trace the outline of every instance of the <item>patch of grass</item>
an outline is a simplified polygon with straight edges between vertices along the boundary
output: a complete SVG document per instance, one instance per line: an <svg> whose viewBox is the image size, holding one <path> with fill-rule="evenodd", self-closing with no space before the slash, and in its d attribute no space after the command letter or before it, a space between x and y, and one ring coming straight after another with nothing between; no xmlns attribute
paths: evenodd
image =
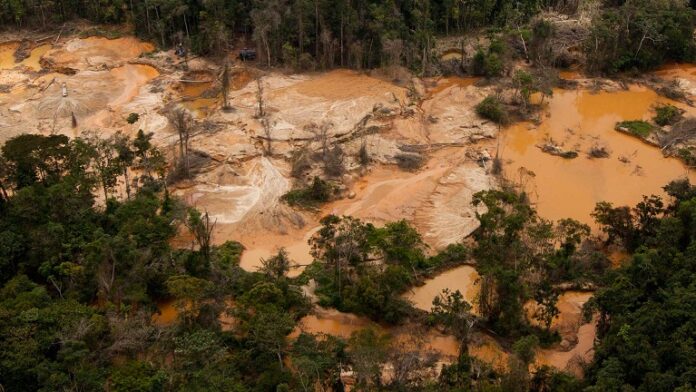
<svg viewBox="0 0 696 392"><path fill-rule="evenodd" d="M625 121L617 123L615 127L616 130L626 132L642 138L646 138L650 135L653 130L653 126L645 121L639 120L633 120L631 121Z"/></svg>
<svg viewBox="0 0 696 392"><path fill-rule="evenodd" d="M331 200L335 192L334 185L315 176L311 184L305 187L292 190L283 195L281 199L291 206L312 209Z"/></svg>
<svg viewBox="0 0 696 392"><path fill-rule="evenodd" d="M676 107L672 105L666 104L655 108L656 113L653 119L655 123L661 126L672 125L678 121L681 117L681 111Z"/></svg>
<svg viewBox="0 0 696 392"><path fill-rule="evenodd" d="M476 111L478 115L493 122L497 124L504 124L508 121L507 115L502 104L498 98L494 96L488 96L475 107Z"/></svg>

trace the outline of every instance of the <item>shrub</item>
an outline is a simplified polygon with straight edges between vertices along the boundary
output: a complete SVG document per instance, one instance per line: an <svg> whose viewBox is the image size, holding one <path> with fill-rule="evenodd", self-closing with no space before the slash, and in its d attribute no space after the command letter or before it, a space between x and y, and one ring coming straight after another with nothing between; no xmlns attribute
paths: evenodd
<svg viewBox="0 0 696 392"><path fill-rule="evenodd" d="M481 102L476 106L476 111L478 115L484 118L492 121L498 124L503 124L507 122L507 115L503 108L502 104L498 98L494 96L488 96Z"/></svg>
<svg viewBox="0 0 696 392"><path fill-rule="evenodd" d="M366 141L364 140L363 140L360 147L358 156L360 164L363 166L367 166L371 161L367 147Z"/></svg>
<svg viewBox="0 0 696 392"><path fill-rule="evenodd" d="M506 49L504 42L497 40L492 40L487 52L481 49L478 49L473 58L471 68L472 73L476 75L490 77L500 76L503 72L505 64L503 60Z"/></svg>
<svg viewBox="0 0 696 392"><path fill-rule="evenodd" d="M308 208L313 208L323 203L330 201L334 192L334 188L330 183L315 176L311 184L306 187L292 190L283 195L281 199L290 205Z"/></svg>
<svg viewBox="0 0 696 392"><path fill-rule="evenodd" d="M471 70L474 75L485 75L485 67L486 55L482 49L478 49L473 57L471 66Z"/></svg>
<svg viewBox="0 0 696 392"><path fill-rule="evenodd" d="M667 104L656 107L655 111L656 113L653 119L655 123L661 126L672 125L680 119L681 115L681 111L676 107L672 105Z"/></svg>
<svg viewBox="0 0 696 392"><path fill-rule="evenodd" d="M495 53L492 53L487 56L485 60L484 67L484 75L487 77L493 77L502 75L504 67L503 61L499 55Z"/></svg>
<svg viewBox="0 0 696 392"><path fill-rule="evenodd" d="M489 46L488 50L489 54L494 54L501 55L505 53L506 47L505 42L499 39L492 39Z"/></svg>
<svg viewBox="0 0 696 392"><path fill-rule="evenodd" d="M139 120L139 114L135 113L130 113L126 119L126 120L129 124L133 124Z"/></svg>
<svg viewBox="0 0 696 392"><path fill-rule="evenodd" d="M485 54L482 50L478 50L474 56L472 63L472 72L474 75L490 77L501 76L504 66L503 62L500 56L497 53Z"/></svg>
<svg viewBox="0 0 696 392"><path fill-rule="evenodd" d="M640 120L633 120L629 121L625 121L617 123L615 127L616 130L629 133L636 136L643 138L647 138L651 133L653 129L652 125L644 121Z"/></svg>
<svg viewBox="0 0 696 392"><path fill-rule="evenodd" d="M395 157L398 166L402 169L411 171L416 170L423 166L425 160L423 156L419 154L411 153L404 153L398 154Z"/></svg>

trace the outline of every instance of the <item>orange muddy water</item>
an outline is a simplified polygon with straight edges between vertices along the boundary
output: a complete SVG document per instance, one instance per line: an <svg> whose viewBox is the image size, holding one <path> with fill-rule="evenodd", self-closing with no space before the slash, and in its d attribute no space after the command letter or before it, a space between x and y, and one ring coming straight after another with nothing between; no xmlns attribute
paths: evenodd
<svg viewBox="0 0 696 392"><path fill-rule="evenodd" d="M448 289L452 292L459 290L463 295L465 300L475 308L476 297L478 294L478 283L479 275L473 266L464 265L447 271L425 282L424 286L416 287L404 295L405 298L414 303L414 307L427 311L431 311L433 299L441 294L444 289Z"/></svg>
<svg viewBox="0 0 696 392"><path fill-rule="evenodd" d="M475 84L482 78L479 77L450 77L437 80L436 85L428 91L429 98L441 92L450 87L455 86L462 88L466 88Z"/></svg>
<svg viewBox="0 0 696 392"><path fill-rule="evenodd" d="M318 334L325 334L349 339L353 333L366 328L371 328L381 334L389 334L394 343L410 345L414 343L414 336L411 329L407 328L388 327L377 324L366 318L352 314L340 312L334 309L328 309L317 307L314 314L303 317L296 328L289 336L292 340L302 332ZM422 332L423 344L423 349L435 351L444 357L452 359L458 355L459 343L453 336L431 329Z"/></svg>
<svg viewBox="0 0 696 392"><path fill-rule="evenodd" d="M152 322L157 325L162 326L167 326L173 324L177 319L178 315L178 311L175 306L175 300L165 300L157 303L158 313L152 314Z"/></svg>
<svg viewBox="0 0 696 392"><path fill-rule="evenodd" d="M591 213L597 202L606 201L619 205L635 205L643 195L663 195L662 187L672 180L686 176L695 178L678 159L663 157L660 150L635 138L615 131L614 127L617 122L625 120L648 119L653 115L651 108L658 102L668 102L647 88L633 87L628 91L592 93L584 90L572 91L556 90L539 127L528 123L517 124L504 131L501 136L501 154L506 165L504 171L508 178L526 187L541 216L554 220L569 217L592 225ZM574 159L565 159L544 153L537 146L551 140L565 150L575 150L580 155ZM610 153L609 158L592 159L588 157L588 150L594 146L606 147ZM670 102L681 107L685 105Z"/></svg>
<svg viewBox="0 0 696 392"><path fill-rule="evenodd" d="M52 45L48 44L43 44L31 50L30 56L23 60L20 64L29 68L35 71L40 71L42 68L40 64L40 58L52 48Z"/></svg>
<svg viewBox="0 0 696 392"><path fill-rule="evenodd" d="M19 46L19 42L9 42L0 44L0 69L13 69L16 65L15 60L14 53Z"/></svg>
<svg viewBox="0 0 696 392"><path fill-rule="evenodd" d="M152 323L158 326L163 327L170 326L176 323L179 313L176 303L174 299L160 301L156 304L158 311L151 316ZM236 324L236 320L228 311L232 309L235 305L234 301L230 299L225 299L226 308L220 314L218 318L222 331L227 331L233 329Z"/></svg>
<svg viewBox="0 0 696 392"><path fill-rule="evenodd" d="M696 64L684 63L673 63L659 67L654 73L660 77L669 78L677 78L692 79L696 79Z"/></svg>
<svg viewBox="0 0 696 392"><path fill-rule="evenodd" d="M285 249L290 259L294 264L288 273L288 277L295 277L301 274L305 267L313 262L309 240L320 227L317 226L309 231L300 238L293 236L267 236L259 238L250 238L243 242L247 250L244 251L240 260L240 267L248 271L257 271L262 265L262 260L270 258L278 254L281 248Z"/></svg>
<svg viewBox="0 0 696 392"><path fill-rule="evenodd" d="M551 330L557 331L564 341L575 343L568 349L564 349L559 345L546 349L538 350L536 356L536 365L546 365L553 366L559 369L568 371L578 376L582 376L582 363L587 363L592 359L594 352L594 342L596 335L596 317L587 323L583 318L583 306L592 296L593 292L567 291L560 295L557 304L559 315L552 321ZM539 325L538 321L533 319L535 303L531 301L524 306L531 324Z"/></svg>

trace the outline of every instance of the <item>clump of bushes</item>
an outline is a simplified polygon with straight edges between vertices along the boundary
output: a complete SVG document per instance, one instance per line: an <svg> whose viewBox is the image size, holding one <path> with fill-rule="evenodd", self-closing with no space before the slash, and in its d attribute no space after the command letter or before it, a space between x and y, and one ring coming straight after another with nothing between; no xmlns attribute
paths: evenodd
<svg viewBox="0 0 696 392"><path fill-rule="evenodd" d="M619 131L628 133L642 138L646 138L650 135L653 130L653 126L649 123L645 121L639 120L633 120L629 121L623 121L616 124L615 129Z"/></svg>
<svg viewBox="0 0 696 392"><path fill-rule="evenodd" d="M661 105L655 108L656 113L653 119L655 123L661 126L672 125L676 123L681 117L681 110L674 106L669 104L664 104L666 105Z"/></svg>
<svg viewBox="0 0 696 392"><path fill-rule="evenodd" d="M503 60L506 49L505 44L499 40L492 40L488 50L478 49L473 58L471 66L472 74L479 76L494 77L502 75L505 67L504 60Z"/></svg>
<svg viewBox="0 0 696 392"><path fill-rule="evenodd" d="M404 153L398 154L395 157L397 164L402 170L406 170L411 171L419 169L425 163L425 159L422 155L413 153Z"/></svg>
<svg viewBox="0 0 696 392"><path fill-rule="evenodd" d="M321 204L325 203L331 200L335 192L335 187L330 183L315 176L311 184L305 187L292 190L283 195L281 199L291 206L295 206L307 208L314 208Z"/></svg>
<svg viewBox="0 0 696 392"><path fill-rule="evenodd" d="M493 96L488 96L475 107L477 114L483 118L490 120L497 124L504 124L507 122L508 118L501 101L497 97Z"/></svg>

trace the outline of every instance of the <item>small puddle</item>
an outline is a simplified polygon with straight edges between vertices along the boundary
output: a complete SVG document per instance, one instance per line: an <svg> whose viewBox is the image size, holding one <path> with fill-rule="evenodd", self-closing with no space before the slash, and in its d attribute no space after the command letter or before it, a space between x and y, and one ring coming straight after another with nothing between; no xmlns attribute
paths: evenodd
<svg viewBox="0 0 696 392"><path fill-rule="evenodd" d="M582 315L582 309L584 304L593 296L593 292L581 291L565 291L559 297L556 305L560 313L558 317L553 319L550 329L558 331L563 335L568 333L573 334L583 324ZM540 322L533 317L536 308L536 304L532 299L524 305L529 320L532 325L540 326Z"/></svg>
<svg viewBox="0 0 696 392"><path fill-rule="evenodd" d="M583 373L583 364L590 362L594 355L594 343L596 336L596 323L598 320L595 316L590 323L582 325L577 332L577 336L578 342L571 350L567 351L547 349L537 351L536 364L552 366L558 369L570 372L578 377L582 377Z"/></svg>
<svg viewBox="0 0 696 392"><path fill-rule="evenodd" d="M284 248L290 259L295 265L288 273L288 277L295 277L301 274L304 270L306 266L312 263L311 248L309 241L314 234L321 228L319 226L306 232L302 239L295 241L293 237L289 236L266 236L243 243L247 248L243 253L240 262L240 267L247 271L256 271L262 267L262 259L268 259L278 254L280 248Z"/></svg>
<svg viewBox="0 0 696 392"><path fill-rule="evenodd" d="M375 329L380 333L386 333L382 327L366 318L349 313L345 313L334 309L328 309L316 307L314 314L307 315L300 320L297 327L290 333L289 337L293 339L300 335L301 332L316 334L320 333L349 339L353 333L366 328L371 327Z"/></svg>
<svg viewBox="0 0 696 392"><path fill-rule="evenodd" d="M428 90L428 99L445 90L451 87L455 86L461 88L465 88L473 85L482 79L479 77L448 77L437 80L436 85L432 88Z"/></svg>
<svg viewBox="0 0 696 392"><path fill-rule="evenodd" d="M462 59L462 53L461 51L456 49L451 49L453 50L448 50L444 52L442 56L440 57L441 61L458 61Z"/></svg>
<svg viewBox="0 0 696 392"><path fill-rule="evenodd" d="M5 70L14 68L17 64L16 65L14 54L16 50L19 46L19 43L15 42L9 42L7 43L0 44L0 69L5 69Z"/></svg>
<svg viewBox="0 0 696 392"><path fill-rule="evenodd" d="M151 318L154 324L160 326L167 326L173 324L177 319L178 315L178 311L174 304L175 300L170 300L160 301L155 305L157 305L158 313L154 313Z"/></svg>
<svg viewBox="0 0 696 392"><path fill-rule="evenodd" d="M23 60L20 64L29 68L35 71L39 71L43 68L40 64L40 60L43 55L52 49L52 45L48 44L43 44L31 50L30 56Z"/></svg>
<svg viewBox="0 0 696 392"><path fill-rule="evenodd" d="M217 105L218 101L218 97L203 97L203 94L212 87L212 81L203 81L190 81L181 83L181 96L183 99L182 105L189 110L199 115L205 115ZM211 75L203 74L202 78L208 78L212 77Z"/></svg>
<svg viewBox="0 0 696 392"><path fill-rule="evenodd" d="M211 88L212 82L208 81L204 81L196 82L193 81L189 82L182 82L182 96L185 98L197 98L201 96L204 92Z"/></svg>
<svg viewBox="0 0 696 392"><path fill-rule="evenodd" d="M427 311L431 311L433 299L441 294L444 289L448 289L452 292L459 290L467 301L475 308L475 304L479 289L478 283L479 275L475 268L469 265L465 265L447 271L425 282L423 286L417 287L406 293L404 298L414 303L414 307Z"/></svg>
<svg viewBox="0 0 696 392"><path fill-rule="evenodd" d="M211 110L215 108L218 102L218 98L198 98L183 102L183 106L190 110L199 114L204 115L208 114Z"/></svg>
<svg viewBox="0 0 696 392"><path fill-rule="evenodd" d="M557 304L559 315L551 324L551 329L558 332L563 340L570 343L573 347L564 350L561 345L551 348L538 350L536 356L536 365L545 365L552 366L558 369L568 371L580 377L582 376L582 369L581 362L590 362L594 354L593 348L596 335L596 316L590 323L585 323L583 319L583 306L592 296L593 292L567 291L560 295ZM535 304L531 301L524 306L532 324L539 325L539 322L533 319Z"/></svg>
<svg viewBox="0 0 696 392"><path fill-rule="evenodd" d="M548 115L538 127L528 123L515 124L501 134L501 153L505 166L504 172L507 178L526 187L540 215L546 218L556 220L569 217L594 226L591 214L597 202L606 201L616 204L633 206L642 199L642 195L664 195L662 187L671 181L688 175L692 180L696 178L683 163L676 159L663 157L661 150L614 130L615 124L622 120L650 119L652 106L659 102L668 102L681 107L685 106L658 96L655 92L645 88L633 87L628 91L591 93L583 90L575 91L555 90L547 111ZM565 159L544 153L536 146L545 143L550 139L566 150L578 150L579 156L574 159ZM588 159L587 152L595 145L607 148L611 155L607 158Z"/></svg>

